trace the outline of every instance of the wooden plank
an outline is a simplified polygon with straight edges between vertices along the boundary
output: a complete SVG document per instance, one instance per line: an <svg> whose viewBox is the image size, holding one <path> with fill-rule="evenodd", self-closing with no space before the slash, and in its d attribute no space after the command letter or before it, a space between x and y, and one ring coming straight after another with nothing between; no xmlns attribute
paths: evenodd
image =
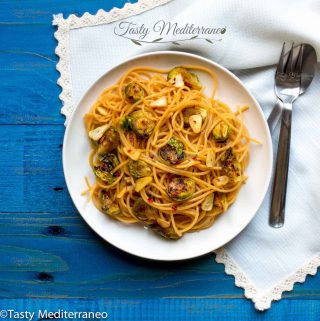
<svg viewBox="0 0 320 321"><path fill-rule="evenodd" d="M201 258L184 262L160 263L140 259L121 252L100 239L93 236L89 237L85 227L80 224L71 223L69 218L59 226L51 216L44 220L42 215L42 222L36 222L23 229L18 230L11 224L6 224L6 234L2 236L0 250L0 298L28 298L33 297L98 299L96 298L123 299L156 299L164 298L178 300L183 298L192 299L243 299L243 290L234 286L233 278L224 274L223 266L215 263L212 254ZM299 286L294 291L285 294L284 298L293 300L302 299L320 299L320 278L309 278L303 287ZM3 226L3 214L0 214L0 225Z"/></svg>
<svg viewBox="0 0 320 321"><path fill-rule="evenodd" d="M2 196L0 199L0 212L75 212L74 207L67 192L62 167L62 143L64 131L64 125L48 126L14 126L0 126L0 142L3 151L0 158L0 168L5 169L0 172L0 188L2 192Z"/></svg>

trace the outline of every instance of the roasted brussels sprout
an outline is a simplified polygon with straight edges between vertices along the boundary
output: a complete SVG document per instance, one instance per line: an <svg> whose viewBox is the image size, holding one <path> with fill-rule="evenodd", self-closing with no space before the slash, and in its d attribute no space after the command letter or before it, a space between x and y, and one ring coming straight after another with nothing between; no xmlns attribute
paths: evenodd
<svg viewBox="0 0 320 321"><path fill-rule="evenodd" d="M141 160L133 161L135 160L130 160L128 166L129 171L132 177L137 178L137 179L140 178L150 176L152 173L152 171L149 165L145 162Z"/></svg>
<svg viewBox="0 0 320 321"><path fill-rule="evenodd" d="M181 236L177 235L172 227L164 228L163 228L156 224L153 224L149 226L153 231L166 239L175 240L179 239L180 237Z"/></svg>
<svg viewBox="0 0 320 321"><path fill-rule="evenodd" d="M134 202L132 209L133 212L139 220L149 225L155 223L158 210L154 208L148 204L141 198L139 196Z"/></svg>
<svg viewBox="0 0 320 321"><path fill-rule="evenodd" d="M169 71L169 72L167 76L168 81L175 79L180 74L183 80L184 84L185 85L191 89L200 90L202 87L199 80L199 79L197 75L191 72L187 69L183 67L176 67Z"/></svg>
<svg viewBox="0 0 320 321"><path fill-rule="evenodd" d="M134 81L130 83L124 88L124 92L126 100L131 103L134 103L144 98L147 94L145 90L138 82Z"/></svg>
<svg viewBox="0 0 320 321"><path fill-rule="evenodd" d="M98 155L103 155L108 153L116 149L119 144L120 140L120 136L118 130L114 127L112 126L106 130L103 135L98 141L98 147L97 151Z"/></svg>
<svg viewBox="0 0 320 321"><path fill-rule="evenodd" d="M184 144L180 141L173 137L171 137L166 145L164 146L159 150L159 154L162 159L167 162L171 164L175 165L179 163L184 160L185 156L184 149Z"/></svg>
<svg viewBox="0 0 320 321"><path fill-rule="evenodd" d="M113 169L119 165L119 161L116 155L114 154L109 153L102 156L94 167L93 170L94 174L100 179L110 185L111 184L115 181L115 176L111 173Z"/></svg>
<svg viewBox="0 0 320 321"><path fill-rule="evenodd" d="M112 201L107 191L105 191L105 190L101 192L100 198L100 202L101 208L104 213L108 215L113 216L120 214L120 210L119 205Z"/></svg>
<svg viewBox="0 0 320 321"><path fill-rule="evenodd" d="M186 177L176 177L172 179L171 179L167 187L167 193L169 197L175 201L179 202L187 200L191 198L195 192L196 188L195 182L193 179Z"/></svg>
<svg viewBox="0 0 320 321"><path fill-rule="evenodd" d="M142 138L149 137L152 133L156 124L156 123L152 118L152 114L141 110L137 110L132 113L127 117L129 126L138 136Z"/></svg>
<svg viewBox="0 0 320 321"><path fill-rule="evenodd" d="M220 142L220 143L224 142L229 138L231 131L231 129L229 125L222 121L221 120L213 129L213 136L216 142Z"/></svg>
<svg viewBox="0 0 320 321"><path fill-rule="evenodd" d="M104 155L100 158L101 164L102 162L103 169L109 172L111 172L113 169L119 165L119 161L116 155L112 153L109 153Z"/></svg>
<svg viewBox="0 0 320 321"><path fill-rule="evenodd" d="M207 110L203 108L197 107L188 107L183 110L183 116L184 124L187 126L189 126L189 120L190 116L197 115L201 115L203 122L207 116Z"/></svg>
<svg viewBox="0 0 320 321"><path fill-rule="evenodd" d="M110 185L115 181L115 177L110 173L105 171L98 166L94 166L93 171L96 177L97 177L108 184L109 185Z"/></svg>
<svg viewBox="0 0 320 321"><path fill-rule="evenodd" d="M223 171L224 171L226 175L234 180L237 178L241 177L241 165L239 161L236 158L233 152L232 148L229 148L221 158L222 165L223 167Z"/></svg>
<svg viewBox="0 0 320 321"><path fill-rule="evenodd" d="M122 117L120 120L120 126L123 130L128 131L130 131L131 130L130 121L128 117Z"/></svg>

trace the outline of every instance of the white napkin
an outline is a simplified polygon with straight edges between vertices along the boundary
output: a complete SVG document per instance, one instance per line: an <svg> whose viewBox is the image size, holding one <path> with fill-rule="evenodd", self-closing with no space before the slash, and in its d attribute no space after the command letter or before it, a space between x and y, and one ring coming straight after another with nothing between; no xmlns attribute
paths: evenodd
<svg viewBox="0 0 320 321"><path fill-rule="evenodd" d="M62 111L68 117L89 86L107 70L131 56L145 52L160 50L181 50L196 53L211 59L233 70L257 98L267 117L276 101L273 91L275 64L278 60L283 41L306 42L312 44L317 50L320 57L320 2L315 0L301 1L283 1L271 0L262 2L229 0L222 1L162 0L141 0L136 4L128 4L121 10L115 9L109 13L100 10L95 16L87 14L79 18L73 15L65 20L61 14L54 17L54 24L59 27L55 35L59 43L56 51L60 58L57 68L62 74L58 82L62 87L61 99L64 105ZM279 300L283 291L291 290L295 282L303 282L307 274L315 274L320 262L320 199L318 193L320 186L318 175L320 171L320 144L318 140L320 136L320 107L318 97L320 90L320 67L318 66L316 77L306 94L297 100L294 107L291 152L286 212L286 225L281 229L273 229L268 226L268 214L270 198L270 191L259 211L248 227L236 238L222 249L216 251L217 261L226 264L226 272L235 276L236 284L244 288L246 297L251 298L259 310L269 309L272 300ZM151 30L158 20L175 23L182 28L187 24L207 28L215 28L226 29L225 33L212 35L199 35L197 39L185 41L196 34L161 34ZM150 32L146 37L128 33L119 36L128 26L129 21L139 26L149 27ZM277 144L277 134L273 136L275 151ZM160 38L164 38L155 43L150 42Z"/></svg>

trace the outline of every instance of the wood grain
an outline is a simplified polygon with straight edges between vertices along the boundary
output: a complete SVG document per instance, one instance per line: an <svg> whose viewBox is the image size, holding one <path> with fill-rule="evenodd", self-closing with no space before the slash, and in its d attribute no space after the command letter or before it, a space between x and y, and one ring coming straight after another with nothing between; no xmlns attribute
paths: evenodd
<svg viewBox="0 0 320 321"><path fill-rule="evenodd" d="M279 320L320 321L320 276L309 277L306 283L296 286L294 291L284 294L285 298L266 313L259 313L254 310L252 303L243 298L243 290L235 287L233 277L225 275L223 266L214 262L212 254L192 261L173 263L152 262L136 258L119 251L99 238L83 221L71 201L64 181L61 158L64 129L64 118L60 114L61 103L58 97L60 89L56 84L59 75L55 69L57 58L54 53L56 43L53 35L52 14L62 12L66 15L76 12L80 14L86 11L94 13L100 8L108 10L115 6L121 7L126 1L118 0L71 1L1 0L0 5L0 137L1 152L0 157L0 233L1 237L0 254L0 308L35 309L58 309L104 311L109 312L109 320L164 320Z"/></svg>

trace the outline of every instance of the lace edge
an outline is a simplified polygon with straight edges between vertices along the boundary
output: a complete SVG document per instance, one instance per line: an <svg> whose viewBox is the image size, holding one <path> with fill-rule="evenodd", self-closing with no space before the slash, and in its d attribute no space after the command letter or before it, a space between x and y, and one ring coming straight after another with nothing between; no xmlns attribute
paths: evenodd
<svg viewBox="0 0 320 321"><path fill-rule="evenodd" d="M74 109L72 98L72 89L70 67L69 31L74 29L110 23L121 19L136 15L152 9L158 6L168 3L173 0L140 0L134 4L130 3L126 3L122 8L114 8L108 12L107 12L102 9L98 10L95 15L85 12L82 16L78 17L74 14L69 15L68 18L64 19L62 14L53 15L53 25L57 26L57 31L53 34L58 43L55 52L59 59L56 68L60 75L59 79L56 81L61 88L61 92L59 96L62 103L61 113L66 117L65 126L67 125L68 120Z"/></svg>
<svg viewBox="0 0 320 321"><path fill-rule="evenodd" d="M283 280L277 285L270 289L265 293L261 295L250 282L244 273L236 264L224 248L222 248L215 251L216 257L215 259L217 263L221 263L225 265L225 273L229 275L233 275L235 279L235 285L244 289L244 293L245 297L252 300L254 304L256 309L262 311L270 308L273 301L277 301L281 299L283 292L287 291L291 291L296 283L304 283L307 275L315 275L317 272L317 270L320 266L320 253L315 256L308 262L294 272L294 273Z"/></svg>
<svg viewBox="0 0 320 321"><path fill-rule="evenodd" d="M57 25L58 27L61 25L68 24L70 29L82 28L83 27L98 25L113 22L125 18L139 14L152 9L158 6L168 3L173 0L139 0L135 3L127 3L121 8L115 7L108 12L100 8L95 14L90 14L89 12L85 12L82 16L78 16L75 14L70 14L67 18L63 18L63 14L54 15L53 25Z"/></svg>

